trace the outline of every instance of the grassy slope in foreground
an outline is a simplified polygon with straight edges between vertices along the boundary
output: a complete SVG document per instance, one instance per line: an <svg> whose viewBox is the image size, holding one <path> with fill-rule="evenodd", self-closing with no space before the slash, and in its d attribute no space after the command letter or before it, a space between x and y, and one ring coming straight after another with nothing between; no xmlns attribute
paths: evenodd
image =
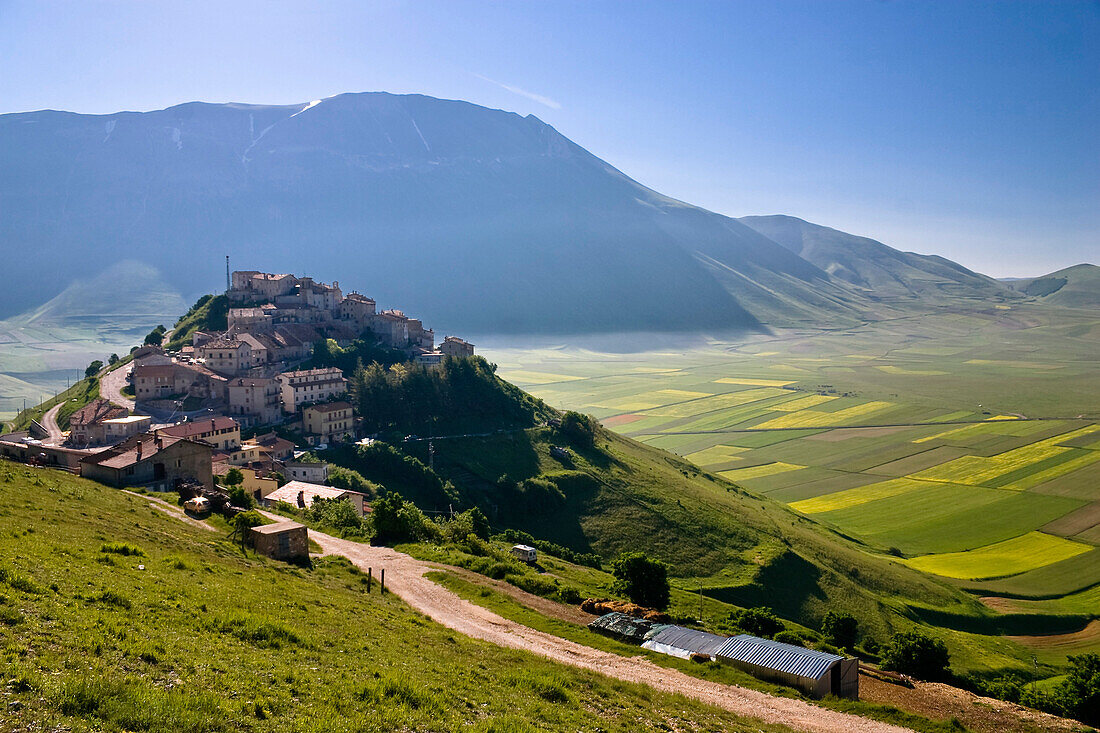
<svg viewBox="0 0 1100 733"><path fill-rule="evenodd" d="M311 571L242 554L225 536L192 527L149 507L145 500L63 474L0 462L0 570L0 648L10 695L3 702L21 702L21 710L6 709L3 726L35 723L51 729L193 731L471 730L475 731L696 729L705 730L776 730L685 699L552 664L533 656L469 640L427 620L393 596L366 595L362 575L341 559L325 559ZM109 543L137 548L144 554L130 555L102 551Z"/></svg>
<svg viewBox="0 0 1100 733"><path fill-rule="evenodd" d="M963 669L991 669L1024 664L1022 650L970 634L987 623L994 634L993 612L945 582L933 579L883 556L871 555L865 548L777 504L751 494L676 457L606 431L598 437L602 450L574 450L573 466L566 466L550 456L549 447L566 441L553 429L540 428L504 435L435 441L436 471L453 481L465 498L495 510L494 526L514 526L579 550L594 550L607 559L624 550L641 549L670 563L675 581L689 591L701 585L707 596L738 606L770 606L784 617L817 629L826 610L848 610L859 618L864 635L883 642L895 631L911 627L921 606L942 609L944 620L967 619L946 635ZM505 473L514 481L537 476L556 482L565 498L555 504L542 503L525 511L501 492L494 480Z"/></svg>

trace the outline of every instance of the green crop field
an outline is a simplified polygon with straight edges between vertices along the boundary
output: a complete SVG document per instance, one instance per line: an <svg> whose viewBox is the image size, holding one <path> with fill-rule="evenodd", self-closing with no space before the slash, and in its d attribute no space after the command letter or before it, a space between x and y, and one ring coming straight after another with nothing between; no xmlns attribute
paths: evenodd
<svg viewBox="0 0 1100 733"><path fill-rule="evenodd" d="M898 553L909 565L959 582L983 595L1026 599L1056 613L1068 609L1100 614L1089 586L1100 582L1100 496L1100 385L1094 366L1100 362L1100 342L1094 338L1100 317L1089 311L1045 311L1024 305L985 313L951 313L830 332L793 332L665 345L650 336L636 352L604 353L593 340L581 348L527 349L514 347L487 350L503 375L557 406L591 412L617 432L681 455L696 464L866 543L869 551ZM706 396L626 407L636 395L645 399L664 390L703 392ZM528 369L578 378L543 386L521 378Z"/></svg>
<svg viewBox="0 0 1100 733"><path fill-rule="evenodd" d="M1004 541L963 552L929 555L907 560L907 564L923 571L952 578L978 580L995 577L1017 574L1049 565L1089 552L1090 546L1038 532L1033 532Z"/></svg>

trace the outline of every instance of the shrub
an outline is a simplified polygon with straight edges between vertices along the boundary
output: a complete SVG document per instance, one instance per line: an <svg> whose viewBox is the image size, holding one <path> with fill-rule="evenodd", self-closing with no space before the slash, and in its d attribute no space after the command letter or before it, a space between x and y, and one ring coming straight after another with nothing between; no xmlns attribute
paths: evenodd
<svg viewBox="0 0 1100 733"><path fill-rule="evenodd" d="M240 485L232 485L228 487L228 494L231 505L246 509L251 509L254 505L254 499L252 493Z"/></svg>
<svg viewBox="0 0 1100 733"><path fill-rule="evenodd" d="M798 633L788 630L784 630L777 633L773 637L775 641L796 646L805 646L803 639Z"/></svg>
<svg viewBox="0 0 1100 733"><path fill-rule="evenodd" d="M141 549L135 546L124 543L104 543L100 549L101 552L126 556L144 556L145 554Z"/></svg>
<svg viewBox="0 0 1100 733"><path fill-rule="evenodd" d="M435 523L431 522L415 504L405 500L398 492L390 492L373 503L370 521L374 541L379 544L394 544L407 541L431 541L440 538L440 531Z"/></svg>
<svg viewBox="0 0 1100 733"><path fill-rule="evenodd" d="M560 430L562 434L566 436L576 445L584 447L594 447L599 431L599 426L595 419L587 415L573 411L566 411L562 417Z"/></svg>
<svg viewBox="0 0 1100 733"><path fill-rule="evenodd" d="M93 360L86 369L84 374L86 378L91 378L96 376L104 367L104 363L100 360Z"/></svg>
<svg viewBox="0 0 1100 733"><path fill-rule="evenodd" d="M1066 679L1057 685L1054 691L1054 698L1057 708L1064 714L1075 718L1090 725L1100 725L1100 655L1093 652L1081 655L1069 657L1070 668Z"/></svg>
<svg viewBox="0 0 1100 733"><path fill-rule="evenodd" d="M346 498L332 499L319 499L314 501L307 513L312 520L318 523L334 529L344 536L359 536L363 534L363 522L351 500Z"/></svg>
<svg viewBox="0 0 1100 733"><path fill-rule="evenodd" d="M640 605L663 610L667 608L670 600L670 590L667 574L667 567L663 562L651 559L641 552L621 554L612 564L616 591L625 595L632 601Z"/></svg>
<svg viewBox="0 0 1100 733"><path fill-rule="evenodd" d="M825 614L822 624L822 632L828 640L840 647L850 649L855 647L858 633L858 620L850 614L830 611Z"/></svg>
<svg viewBox="0 0 1100 733"><path fill-rule="evenodd" d="M945 679L949 673L949 652L943 641L914 630L895 634L882 653L882 668L910 675L919 679L932 680Z"/></svg>
<svg viewBox="0 0 1100 733"><path fill-rule="evenodd" d="M748 634L766 638L771 638L785 629L781 620L768 607L755 607L732 613L730 617L738 627Z"/></svg>

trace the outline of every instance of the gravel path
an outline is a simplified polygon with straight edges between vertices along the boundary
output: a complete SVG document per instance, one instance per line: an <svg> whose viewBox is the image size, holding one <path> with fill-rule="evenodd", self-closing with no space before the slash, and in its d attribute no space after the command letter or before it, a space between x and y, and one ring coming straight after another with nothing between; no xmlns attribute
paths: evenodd
<svg viewBox="0 0 1100 733"><path fill-rule="evenodd" d="M626 681L644 684L663 691L681 694L741 715L788 726L797 730L825 733L899 733L902 728L818 707L803 701L771 696L758 691L706 681L655 664L642 657L630 658L598 650L523 626L467 601L423 577L423 573L438 567L384 547L375 547L336 538L310 530L310 538L319 544L325 553L345 556L361 569L373 568L375 578L385 568L387 589L395 593L411 606L441 624L465 635L505 647L529 651L557 662L591 670Z"/></svg>

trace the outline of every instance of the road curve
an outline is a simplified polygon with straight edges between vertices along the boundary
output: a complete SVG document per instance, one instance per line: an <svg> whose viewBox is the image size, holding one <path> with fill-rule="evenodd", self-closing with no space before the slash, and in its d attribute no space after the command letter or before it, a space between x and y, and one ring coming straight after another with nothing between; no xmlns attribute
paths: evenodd
<svg viewBox="0 0 1100 733"><path fill-rule="evenodd" d="M59 443L64 439L63 431L61 430L57 421L57 416L60 409L65 403L60 402L45 412L40 422L49 434L49 440L54 443Z"/></svg>
<svg viewBox="0 0 1100 733"><path fill-rule="evenodd" d="M132 363L121 367L113 369L103 374L100 379L99 391L101 397L132 412L135 410L135 401L122 395L121 390L128 384L126 379L132 368Z"/></svg>
<svg viewBox="0 0 1100 733"><path fill-rule="evenodd" d="M343 555L363 570L372 568L376 577L385 569L387 589L395 593L413 608L452 630L505 647L528 651L560 663L591 670L625 681L644 684L663 691L680 694L727 710L736 714L815 733L902 733L903 728L819 707L800 700L776 697L754 690L707 681L658 665L642 657L629 658L589 647L523 626L467 601L424 577L424 573L440 567L392 550L335 538L311 529L308 536L322 547L324 554Z"/></svg>

